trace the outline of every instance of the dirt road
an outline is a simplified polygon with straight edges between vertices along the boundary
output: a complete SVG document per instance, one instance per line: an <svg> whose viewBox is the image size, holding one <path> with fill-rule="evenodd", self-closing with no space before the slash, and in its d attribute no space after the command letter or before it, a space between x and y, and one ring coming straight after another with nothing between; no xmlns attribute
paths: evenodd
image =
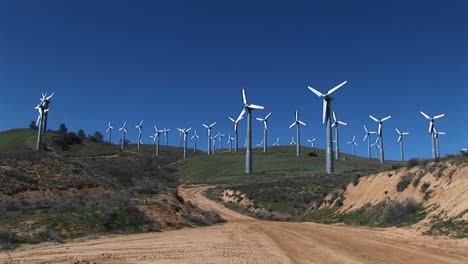
<svg viewBox="0 0 468 264"><path fill-rule="evenodd" d="M0 263L373 263L468 263L468 239L458 240L438 239L420 236L409 231L399 230L375 230L343 226L302 223L262 221L240 215L227 209L223 206L205 198L202 193L207 187L195 187L180 190L185 199L197 204L202 208L217 211L230 223L211 227L186 229L166 232L107 237L81 242L72 242L64 244L45 244L22 247L9 254L0 253Z"/></svg>

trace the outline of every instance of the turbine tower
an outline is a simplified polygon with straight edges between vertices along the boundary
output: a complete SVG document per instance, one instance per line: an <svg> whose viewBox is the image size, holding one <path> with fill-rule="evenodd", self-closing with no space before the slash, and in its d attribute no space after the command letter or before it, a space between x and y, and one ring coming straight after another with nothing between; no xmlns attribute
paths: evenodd
<svg viewBox="0 0 468 264"><path fill-rule="evenodd" d="M250 174L252 171L252 140L251 119L251 113L253 109L262 109L266 108L263 106L252 104L248 104L246 96L245 90L243 87L242 92L244 106L237 120L240 120L244 115L247 111L247 129L246 150L246 156L245 173Z"/></svg>
<svg viewBox="0 0 468 264"><path fill-rule="evenodd" d="M338 130L339 125L342 125L347 126L348 124L344 122L337 120L336 115L334 110L333 112L332 111L333 115L334 122L332 123L332 127L335 127L335 147L336 145L335 152L335 159L338 160L339 160L340 151L339 148L339 128Z"/></svg>
<svg viewBox="0 0 468 264"><path fill-rule="evenodd" d="M43 94L42 93L41 101L41 105L45 108L43 109L48 111L44 111L43 124L42 135L44 135L47 131L48 112L50 103L50 99L54 96L54 93L48 96L47 93Z"/></svg>
<svg viewBox="0 0 468 264"><path fill-rule="evenodd" d="M209 125L202 124L206 129L207 127L208 135L208 148L207 152L209 156L210 155L211 149L211 138L212 140L211 134L212 128L215 124L216 126L216 122L212 123L212 124L208 126Z"/></svg>
<svg viewBox="0 0 468 264"><path fill-rule="evenodd" d="M378 144L379 139L377 136L375 143L371 144L370 147L375 147L376 157L376 158L380 158L379 157L378 149L380 149L380 146Z"/></svg>
<svg viewBox="0 0 468 264"><path fill-rule="evenodd" d="M168 129L164 128L163 133L164 131L165 141L165 145L168 146L168 134L170 130L171 129Z"/></svg>
<svg viewBox="0 0 468 264"><path fill-rule="evenodd" d="M183 136L183 132L179 131L179 147L182 147Z"/></svg>
<svg viewBox="0 0 468 264"><path fill-rule="evenodd" d="M231 117L228 118L234 123L234 132L235 148L235 152L239 151L238 150L238 122L244 117L242 116L241 115L240 119L235 120Z"/></svg>
<svg viewBox="0 0 468 264"><path fill-rule="evenodd" d="M185 129L181 129L177 128L183 135L183 159L186 159L187 155L186 156L187 152L187 136L188 132L192 129L191 128Z"/></svg>
<svg viewBox="0 0 468 264"><path fill-rule="evenodd" d="M311 147L314 148L314 143L316 140L316 138L312 138L314 139L310 139L306 140L310 143L311 143Z"/></svg>
<svg viewBox="0 0 468 264"><path fill-rule="evenodd" d="M346 143L348 144L352 144L353 157L354 155L355 157L355 147L359 147L355 140L355 136L353 136L353 139L349 142Z"/></svg>
<svg viewBox="0 0 468 264"><path fill-rule="evenodd" d="M143 120L141 120L141 122L136 127L138 130L139 131L138 136L138 143L137 147L139 151L140 150L140 146L142 142L141 135L142 137Z"/></svg>
<svg viewBox="0 0 468 264"><path fill-rule="evenodd" d="M124 150L125 142L125 137L127 132L126 127L126 121L125 121L122 126L123 127L119 128L119 131L122 131L121 145L121 149L122 151Z"/></svg>
<svg viewBox="0 0 468 264"><path fill-rule="evenodd" d="M434 135L436 146L436 157L439 158L440 158L439 139L439 135L443 135L447 134L445 132L441 132L436 130L435 127L433 129Z"/></svg>
<svg viewBox="0 0 468 264"><path fill-rule="evenodd" d="M215 137L211 137L212 143L212 150L211 154L213 155L215 154L216 142L216 137L217 139L218 135L213 136Z"/></svg>
<svg viewBox="0 0 468 264"><path fill-rule="evenodd" d="M345 81L331 89L325 94L323 94L315 89L309 86L308 87L312 92L323 99L323 123L327 122L326 123L326 138L327 142L326 159L326 172L329 174L333 173L334 168L333 167L333 161L332 140L331 121L330 117L331 111L331 101L333 100L330 95L342 86L348 82Z"/></svg>
<svg viewBox="0 0 468 264"><path fill-rule="evenodd" d="M112 136L112 132L113 128L111 125L111 124L110 120L108 123L108 127L106 131L106 133L109 133L109 137L108 142L111 143Z"/></svg>
<svg viewBox="0 0 468 264"><path fill-rule="evenodd" d="M365 125L363 125L364 129L366 133L364 138L363 141L364 142L367 138L368 142L368 157L370 160L371 156L371 147L370 138L371 134L375 134L378 132L373 131L369 131Z"/></svg>
<svg viewBox="0 0 468 264"><path fill-rule="evenodd" d="M156 126L154 126L155 130L155 134L152 136L149 137L153 138L153 143L157 142L156 143L155 150L155 156L159 156L159 152L160 138L160 134L161 132L165 132L165 130L158 130Z"/></svg>
<svg viewBox="0 0 468 264"><path fill-rule="evenodd" d="M217 136L219 140L220 145L219 149L222 150L222 140L225 135L226 134L220 134L222 133L218 132Z"/></svg>
<svg viewBox="0 0 468 264"><path fill-rule="evenodd" d="M281 138L278 137L275 143L271 144L274 146L279 146L279 139Z"/></svg>
<svg viewBox="0 0 468 264"><path fill-rule="evenodd" d="M399 135L397 142L401 143L400 144L401 160L402 161L406 160L404 158L404 152L403 137L410 134L408 133L410 132L399 132L401 131L397 128L395 128L396 131Z"/></svg>
<svg viewBox="0 0 468 264"><path fill-rule="evenodd" d="M300 155L300 125L306 126L306 124L298 119L298 113L299 112L295 111L295 121L288 127L291 128L294 126L296 126L296 135L297 139L296 146L296 154L298 158Z"/></svg>
<svg viewBox="0 0 468 264"><path fill-rule="evenodd" d="M263 148L263 152L266 153L267 151L267 132L268 128L267 124L268 118L271 114L271 112L268 114L263 118L255 118L259 121L263 122L264 126L264 134L263 143L264 141Z"/></svg>
<svg viewBox="0 0 468 264"><path fill-rule="evenodd" d="M379 145L380 151L380 161L382 164L385 160L384 153L384 148L383 133L382 126L383 122L391 118L391 116L388 116L380 120L371 115L368 116L373 120L378 123L378 134L380 142L380 147Z"/></svg>
<svg viewBox="0 0 468 264"><path fill-rule="evenodd" d="M44 107L42 103L40 103L34 108L38 110L38 117L36 122L36 126L38 126L38 135L36 145L36 151L42 150L43 148L43 134L45 123L45 115L49 110Z"/></svg>
<svg viewBox="0 0 468 264"><path fill-rule="evenodd" d="M229 144L229 151L232 152L232 141L236 139L230 136L232 135L230 134L229 133L228 138L227 144Z"/></svg>
<svg viewBox="0 0 468 264"><path fill-rule="evenodd" d="M194 140L194 143L193 152L196 152L197 141L199 138L198 134L197 136L197 131L195 128L193 136L190 138Z"/></svg>
<svg viewBox="0 0 468 264"><path fill-rule="evenodd" d="M428 132L431 136L432 144L432 155L434 159L437 158L436 142L436 138L434 132L435 124L435 120L440 118L446 116L446 113L442 114L432 117L431 117L422 111L420 111L420 112L425 118L429 120L429 128Z"/></svg>

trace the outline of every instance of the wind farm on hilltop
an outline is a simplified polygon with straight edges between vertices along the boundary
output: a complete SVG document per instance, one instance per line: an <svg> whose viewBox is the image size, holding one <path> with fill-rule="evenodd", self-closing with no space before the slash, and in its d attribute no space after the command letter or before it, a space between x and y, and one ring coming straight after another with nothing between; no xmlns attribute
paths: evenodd
<svg viewBox="0 0 468 264"><path fill-rule="evenodd" d="M54 0L0 3L0 16L6 26L0 37L0 86L3 90L0 109L0 263L361 263L468 264L468 142L466 61L468 2L395 1L337 2L329 1L276 2L246 1L177 2L171 1L97 1L92 4L80 1L63 3Z"/></svg>

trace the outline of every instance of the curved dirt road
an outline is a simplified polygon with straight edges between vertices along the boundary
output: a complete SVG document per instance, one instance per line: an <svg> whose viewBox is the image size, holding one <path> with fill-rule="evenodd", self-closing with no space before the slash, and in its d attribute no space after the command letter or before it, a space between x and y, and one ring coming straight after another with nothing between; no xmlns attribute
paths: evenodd
<svg viewBox="0 0 468 264"><path fill-rule="evenodd" d="M205 198L202 193L207 187L181 188L181 194L186 200L190 200L202 208L216 211L224 217L229 223L210 227L186 229L166 232L107 237L81 242L72 242L64 244L45 244L23 247L9 254L0 253L0 263L373 263L468 263L468 240L450 240L419 236L409 231L393 230L376 230L343 226L302 223L261 221L230 211L223 206Z"/></svg>

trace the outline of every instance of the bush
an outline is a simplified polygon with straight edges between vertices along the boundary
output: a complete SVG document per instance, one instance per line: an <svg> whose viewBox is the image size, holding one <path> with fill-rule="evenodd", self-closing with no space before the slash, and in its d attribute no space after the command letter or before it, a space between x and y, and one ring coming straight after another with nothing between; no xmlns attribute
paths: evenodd
<svg viewBox="0 0 468 264"><path fill-rule="evenodd" d="M10 230L0 230L0 249L10 249L12 246L14 241L15 235L15 233Z"/></svg>
<svg viewBox="0 0 468 264"><path fill-rule="evenodd" d="M419 165L421 161L419 159L413 158L411 160L410 158L407 162L406 166L407 168L411 168L415 167Z"/></svg>
<svg viewBox="0 0 468 264"><path fill-rule="evenodd" d="M410 172L408 172L406 176L402 178L398 184L397 183L397 187L396 187L398 192L402 192L403 191L408 187L412 180L414 175Z"/></svg>
<svg viewBox="0 0 468 264"><path fill-rule="evenodd" d="M420 204L413 199L409 199L402 203L396 202L396 201L389 203L386 205L380 218L380 222L385 226L399 226L405 223L409 224L418 222L425 217L414 217L417 213L420 208Z"/></svg>
<svg viewBox="0 0 468 264"><path fill-rule="evenodd" d="M429 182L424 182L421 186L421 191L422 193L426 193L427 189L430 187L431 183Z"/></svg>
<svg viewBox="0 0 468 264"><path fill-rule="evenodd" d="M314 152L310 152L309 151L308 156L313 157L318 157L318 155Z"/></svg>

